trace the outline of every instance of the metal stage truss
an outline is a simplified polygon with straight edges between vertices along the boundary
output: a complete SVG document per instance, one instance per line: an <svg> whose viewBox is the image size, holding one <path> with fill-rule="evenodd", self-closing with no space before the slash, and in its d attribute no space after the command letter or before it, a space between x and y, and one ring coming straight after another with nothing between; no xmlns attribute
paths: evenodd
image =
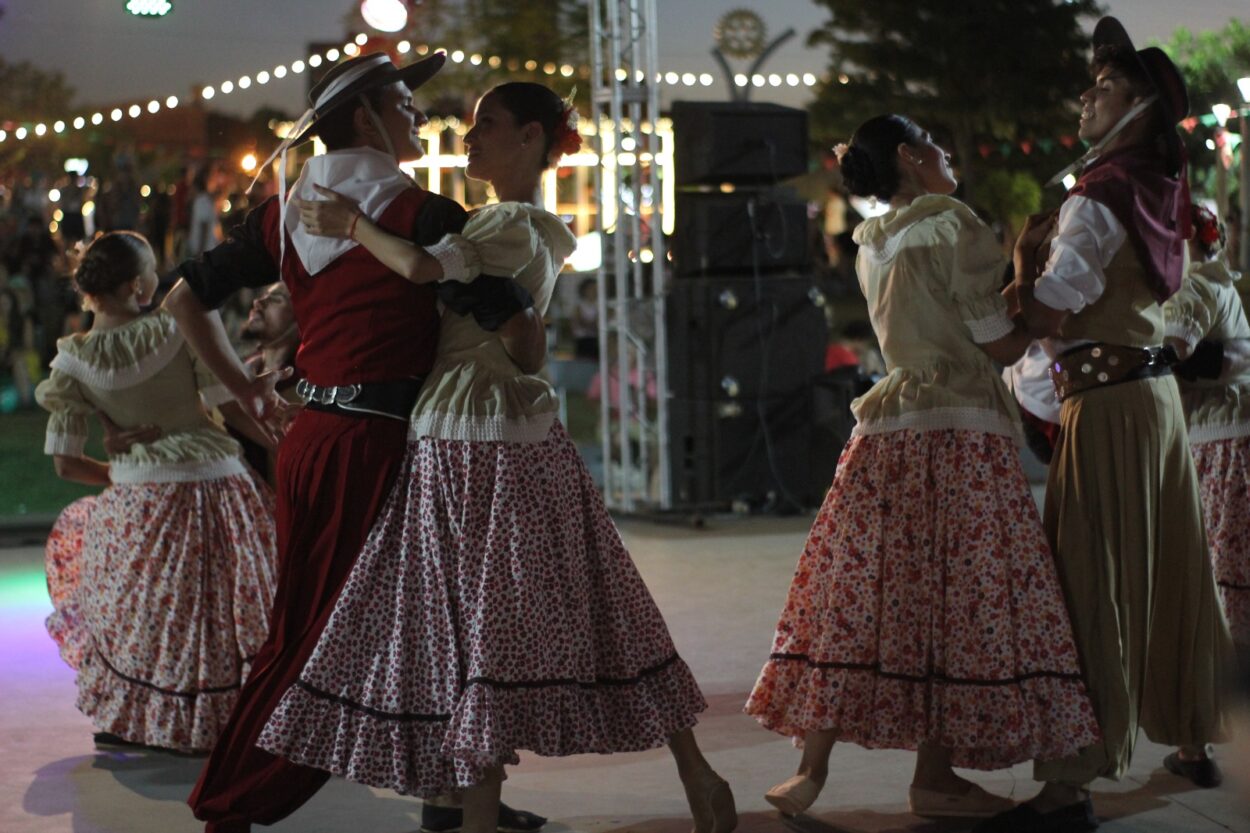
<svg viewBox="0 0 1250 833"><path fill-rule="evenodd" d="M662 227L660 166L651 162L672 148L663 147L656 128L660 118L660 97L657 82L657 0L590 0L592 120L599 163L596 169L597 226L604 253L598 275L601 435L605 500L610 508L631 513L672 509L668 435L668 360L665 329L666 253Z"/></svg>

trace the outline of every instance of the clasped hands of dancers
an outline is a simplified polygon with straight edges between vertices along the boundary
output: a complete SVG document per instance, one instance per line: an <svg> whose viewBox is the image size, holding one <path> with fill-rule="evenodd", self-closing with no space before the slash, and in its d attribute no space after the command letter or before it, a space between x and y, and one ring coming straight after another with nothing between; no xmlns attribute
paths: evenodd
<svg viewBox="0 0 1250 833"><path fill-rule="evenodd" d="M466 139L467 175L490 184L500 202L470 212L415 185L397 166L422 155L413 93L443 66L441 53L399 70L382 54L343 61L312 89L310 109L279 152L315 133L327 146L286 194L266 201L221 246L180 267L181 280L158 313L140 314L156 283L151 251L138 235L108 234L90 246L75 277L97 315L92 331L65 339L38 401L51 411L47 446L62 474L107 486L86 517L64 518L48 549L66 583L48 627L78 672L79 706L101 730L135 743L211 754L189 803L210 831L241 831L280 820L303 804L331 774L428 799L427 830L533 829L545 820L499 804L503 771L522 748L545 756L671 748L698 833L729 833L738 823L731 790L703 758L691 728L706 704L557 416L558 398L537 372L546 356L542 318L574 239L561 219L538 208L541 173L579 145L574 107L541 84L505 83L482 96ZM858 274L889 373L853 405L858 422L799 561L769 656L745 711L803 745L798 773L765 796L787 815L806 811L822 791L835 741L918 751L909 804L917 815L986 817L978 831L1092 830L1091 780L1124 774L1139 726L1154 740L1182 747L1167 765L1199 782L1219 782L1205 745L1223 737L1221 687L1230 646L1203 530L1199 488L1175 380L1157 369L1167 302L1180 285L1190 203L1174 126L1189 112L1183 79L1159 49L1137 50L1112 17L1095 29L1094 85L1082 94L1081 135L1093 148L1055 223L1030 222L1015 249L1015 280L1003 291L1007 263L993 234L954 193L950 155L903 115L869 119L837 153L847 189L888 202L890 211L857 227ZM239 288L285 283L302 339L296 362L307 406L294 410L274 389L282 375L248 373L212 311ZM1043 523L1020 466L1018 410L994 363L1011 365L1037 340L1046 350L1062 403ZM237 446L203 411L228 399L278 448L276 495L240 464ZM162 435L101 463L82 456L86 417L98 409L121 427L155 423ZM1019 807L955 775L953 766L999 769L1031 758L1045 789Z"/></svg>

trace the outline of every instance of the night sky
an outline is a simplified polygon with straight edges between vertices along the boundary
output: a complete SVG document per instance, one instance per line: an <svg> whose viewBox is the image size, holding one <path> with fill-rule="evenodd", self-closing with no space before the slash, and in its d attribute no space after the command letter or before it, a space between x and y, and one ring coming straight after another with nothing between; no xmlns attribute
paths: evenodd
<svg viewBox="0 0 1250 833"><path fill-rule="evenodd" d="M335 40L344 34L343 19L352 6L351 0L174 0L174 13L161 20L137 19L124 11L124 0L0 0L6 11L0 19L0 54L8 61L28 60L41 67L61 69L77 92L76 111L109 104L188 95L193 83L212 84L303 58L306 42ZM804 48L805 35L825 19L825 12L809 0L659 0L661 69L695 73L718 72L710 55L712 28L724 11L753 7L764 19L771 36L793 27L800 33L773 56L765 72L818 74L825 68L825 54ZM1120 17L1138 42L1165 37L1182 22L1192 29L1218 28L1235 16L1250 19L1246 0L1192 0L1183 7L1174 0L1111 0L1103 4ZM213 100L214 108L247 114L265 103L291 112L303 109L303 76L291 77ZM807 91L765 88L756 93L755 99L802 105ZM714 87L678 90L679 98L723 98L720 80ZM534 57L542 61L541 48L536 45Z"/></svg>

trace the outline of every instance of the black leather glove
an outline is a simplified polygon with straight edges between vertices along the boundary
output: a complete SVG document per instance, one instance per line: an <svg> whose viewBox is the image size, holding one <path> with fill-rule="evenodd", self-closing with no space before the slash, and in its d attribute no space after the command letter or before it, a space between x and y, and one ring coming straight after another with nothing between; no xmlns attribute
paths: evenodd
<svg viewBox="0 0 1250 833"><path fill-rule="evenodd" d="M1191 355L1185 360L1173 366L1174 373L1189 382L1193 382L1200 378L1209 379L1217 379L1223 372L1224 347L1222 342L1202 340L1198 344Z"/></svg>
<svg viewBox="0 0 1250 833"><path fill-rule="evenodd" d="M481 275L467 284L455 281L442 281L437 284L436 291L439 299L448 309L461 315L472 315L479 326L488 331L495 331L514 315L534 306L534 301L530 293L512 278L485 275Z"/></svg>

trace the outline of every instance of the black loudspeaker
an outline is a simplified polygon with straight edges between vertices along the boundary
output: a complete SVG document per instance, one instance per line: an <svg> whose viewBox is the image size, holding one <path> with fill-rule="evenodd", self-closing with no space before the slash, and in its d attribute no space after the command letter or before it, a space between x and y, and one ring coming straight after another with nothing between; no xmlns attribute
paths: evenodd
<svg viewBox="0 0 1250 833"><path fill-rule="evenodd" d="M768 104L675 102L672 111L675 145L675 181L679 189L672 246L675 280L668 296L666 329L671 393L668 430L675 504L697 509L743 502L750 507L795 511L820 504L840 450L835 433L818 431L817 413L829 397L818 398L813 381L821 375L827 338L823 292L813 279L794 275L808 263L806 202L786 190L767 187L807 171L808 133L806 111ZM729 182L734 188L712 189Z"/></svg>
<svg viewBox="0 0 1250 833"><path fill-rule="evenodd" d="M796 510L818 504L825 486L814 482L811 468L811 392L804 390L781 396L758 399L672 399L670 405L670 447L674 501L679 505L695 508L726 507L738 501L755 509L771 502Z"/></svg>
<svg viewBox="0 0 1250 833"><path fill-rule="evenodd" d="M813 465L818 466L817 476L831 481L835 472L837 461L844 447L850 440L855 424L855 419L851 410L851 403L870 389L873 383L857 366L840 368L822 375L815 380L812 388L813 404L812 446L813 450Z"/></svg>
<svg viewBox="0 0 1250 833"><path fill-rule="evenodd" d="M674 398L669 409L673 497L676 504L690 508L725 508L739 502L752 509L794 510L819 507L834 477L837 463L854 426L849 404L865 387L854 371L842 372L820 377L811 387L782 395L751 399L721 397L712 399Z"/></svg>
<svg viewBox="0 0 1250 833"><path fill-rule="evenodd" d="M673 102L672 113L675 147L674 169L677 186L772 183L808 172L808 120L806 111L772 104L736 102L679 102Z"/></svg>
<svg viewBox="0 0 1250 833"><path fill-rule="evenodd" d="M695 399L750 398L786 395L809 388L822 371L828 332L824 309L827 294L813 277L777 276L757 279L739 276L730 278L693 279L674 282L667 301L667 327L670 389L674 396Z"/></svg>
<svg viewBox="0 0 1250 833"><path fill-rule="evenodd" d="M697 192L678 192L676 196L676 228L672 243L674 274L679 277L761 272L804 269L808 264L807 207L803 200L787 189L772 189L765 191Z"/></svg>
<svg viewBox="0 0 1250 833"><path fill-rule="evenodd" d="M826 294L817 280L804 276L741 277L677 280L668 296L667 321L670 399L669 427L674 503L691 508L725 507L739 501L753 508L799 509L818 505L831 481L837 459L853 425L848 405L857 392L854 379L828 376L823 371L828 332L824 310Z"/></svg>

